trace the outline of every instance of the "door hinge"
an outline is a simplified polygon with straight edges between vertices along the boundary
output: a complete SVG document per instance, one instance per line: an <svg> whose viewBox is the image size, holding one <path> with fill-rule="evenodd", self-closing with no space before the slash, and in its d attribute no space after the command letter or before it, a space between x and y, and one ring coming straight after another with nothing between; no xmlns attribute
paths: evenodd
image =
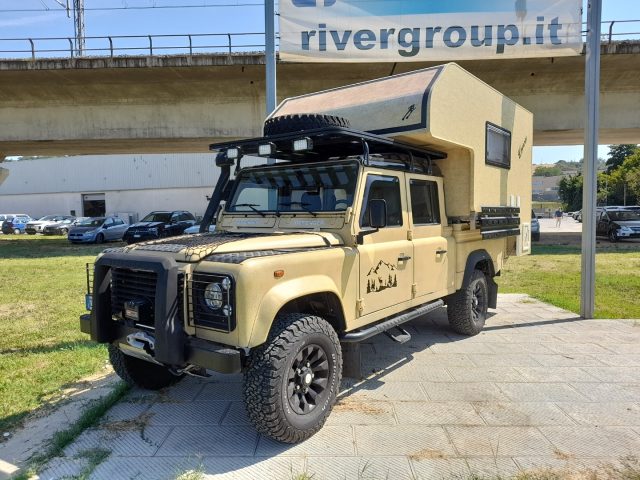
<svg viewBox="0 0 640 480"><path fill-rule="evenodd" d="M359 313L362 313L364 309L364 303L363 299L357 299L356 303L356 307Z"/></svg>
<svg viewBox="0 0 640 480"><path fill-rule="evenodd" d="M415 298L417 294L417 283L413 283L411 286L411 290L412 298Z"/></svg>
<svg viewBox="0 0 640 480"><path fill-rule="evenodd" d="M413 240L413 234L412 230L408 230L407 233L407 240L409 241Z"/></svg>

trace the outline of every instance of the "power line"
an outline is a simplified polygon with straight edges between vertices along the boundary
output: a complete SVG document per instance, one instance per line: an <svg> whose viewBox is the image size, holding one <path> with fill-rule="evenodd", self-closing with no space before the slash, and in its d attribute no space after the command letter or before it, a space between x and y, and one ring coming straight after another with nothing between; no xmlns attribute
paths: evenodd
<svg viewBox="0 0 640 480"><path fill-rule="evenodd" d="M130 10L150 10L154 9L158 10L165 9L183 9L188 8L192 9L199 8L212 8L239 7L262 6L265 4L261 2L254 3L240 3L218 4L185 5L170 5L148 6L133 6L111 7L94 7L84 8L85 11L107 11ZM58 10L47 9L41 8L43 9L0 9L0 13L17 13L58 12Z"/></svg>

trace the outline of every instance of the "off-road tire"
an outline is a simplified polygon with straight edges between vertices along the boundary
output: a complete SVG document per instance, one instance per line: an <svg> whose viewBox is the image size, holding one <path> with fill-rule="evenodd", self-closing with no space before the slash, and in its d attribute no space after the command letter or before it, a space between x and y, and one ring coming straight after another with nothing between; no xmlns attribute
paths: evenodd
<svg viewBox="0 0 640 480"><path fill-rule="evenodd" d="M104 241L104 235L101 233L100 233L96 235L95 242L97 244L102 244Z"/></svg>
<svg viewBox="0 0 640 480"><path fill-rule="evenodd" d="M329 127L335 127L350 128L350 123L348 119L341 117L329 115L313 114L295 114L291 115L285 115L271 118L265 121L264 128L264 135L267 136L308 130Z"/></svg>
<svg viewBox="0 0 640 480"><path fill-rule="evenodd" d="M278 441L286 443L297 443L307 439L322 428L335 402L340 384L342 372L342 354L338 336L330 324L321 317L296 313L277 317L266 342L251 352L248 367L244 375L244 402L250 420L259 432ZM326 379L326 386L317 396L317 404L306 414L297 413L289 397L300 394L286 388L293 383L290 377L299 361L296 357L304 358L304 352L317 346L323 350L328 365L326 374L315 370L313 374ZM311 366L315 365L318 361L312 361Z"/></svg>
<svg viewBox="0 0 640 480"><path fill-rule="evenodd" d="M608 240L612 243L614 243L618 242L619 238L615 230L616 229L610 229L607 236L608 236Z"/></svg>
<svg viewBox="0 0 640 480"><path fill-rule="evenodd" d="M488 284L485 274L479 270L474 270L468 285L449 297L447 301L447 312L449 324L454 331L460 334L472 336L480 333L486 321L488 305ZM476 298L477 305L473 303Z"/></svg>
<svg viewBox="0 0 640 480"><path fill-rule="evenodd" d="M184 375L174 375L165 367L136 358L125 354L117 347L110 344L108 347L109 359L115 371L121 379L130 385L149 390L158 390L173 385L184 377Z"/></svg>

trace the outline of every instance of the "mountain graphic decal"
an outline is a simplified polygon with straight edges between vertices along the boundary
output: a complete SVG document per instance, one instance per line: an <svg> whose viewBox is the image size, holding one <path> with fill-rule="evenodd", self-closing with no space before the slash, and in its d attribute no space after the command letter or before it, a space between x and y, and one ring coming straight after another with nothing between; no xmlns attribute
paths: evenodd
<svg viewBox="0 0 640 480"><path fill-rule="evenodd" d="M396 266L387 262L380 260L377 265L371 268L367 275L367 293L379 292L390 288L397 287L397 283Z"/></svg>

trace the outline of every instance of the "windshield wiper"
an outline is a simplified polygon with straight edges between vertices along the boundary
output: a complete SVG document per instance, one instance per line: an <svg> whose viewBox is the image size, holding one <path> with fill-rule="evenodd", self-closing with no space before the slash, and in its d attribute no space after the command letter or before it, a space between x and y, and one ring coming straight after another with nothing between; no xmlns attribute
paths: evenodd
<svg viewBox="0 0 640 480"><path fill-rule="evenodd" d="M311 204L303 202L281 202L280 205L285 206L299 205L300 206L308 213L312 214L315 218L317 215L317 213L308 208L306 208L311 206Z"/></svg>
<svg viewBox="0 0 640 480"><path fill-rule="evenodd" d="M257 213L263 217L267 217L265 213L255 208L257 206L259 206L259 204L252 204L247 203L243 204L238 204L232 205L234 208L239 207L248 207L256 213Z"/></svg>

